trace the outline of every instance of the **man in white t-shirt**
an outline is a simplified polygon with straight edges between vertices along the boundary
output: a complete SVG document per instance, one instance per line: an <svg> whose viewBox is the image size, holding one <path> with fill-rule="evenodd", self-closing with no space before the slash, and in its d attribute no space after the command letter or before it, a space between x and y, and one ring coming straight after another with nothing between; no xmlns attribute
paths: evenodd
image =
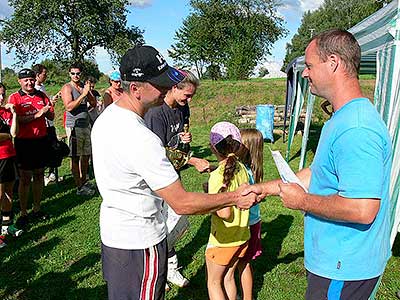
<svg viewBox="0 0 400 300"><path fill-rule="evenodd" d="M199 193L185 192L176 172L166 156L162 141L144 124L143 116L149 108L161 104L168 90L185 78L176 69L169 67L162 55L151 46L137 46L123 55L120 68L123 90L123 94L119 101L112 104L100 115L92 129L92 148L95 177L102 199L100 215L100 228L102 247L103 274L107 284L109 299L149 299L164 299L167 270L167 253L166 228L161 206L164 199L178 214L199 214L217 210L222 207L235 205L241 208L249 208L255 201L255 195L241 196L241 189L234 192L211 195Z"/></svg>

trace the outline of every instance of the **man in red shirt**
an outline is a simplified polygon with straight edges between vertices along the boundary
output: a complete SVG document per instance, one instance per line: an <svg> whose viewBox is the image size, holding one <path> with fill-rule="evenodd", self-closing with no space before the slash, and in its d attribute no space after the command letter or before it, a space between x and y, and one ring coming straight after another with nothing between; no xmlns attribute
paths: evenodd
<svg viewBox="0 0 400 300"><path fill-rule="evenodd" d="M21 87L20 90L10 95L8 102L14 104L17 113L19 125L19 131L15 140L15 146L17 157L17 166L19 170L20 179L18 188L21 211L21 215L18 221L18 225L22 228L26 227L28 222L27 209L29 190L32 181L33 206L32 219L43 220L49 217L40 210L40 204L44 183L44 170L48 149L47 132L45 119L54 120L54 109L51 104L49 98L42 92L38 91L34 88L35 84L35 71L28 69L22 69L18 74L18 81Z"/></svg>

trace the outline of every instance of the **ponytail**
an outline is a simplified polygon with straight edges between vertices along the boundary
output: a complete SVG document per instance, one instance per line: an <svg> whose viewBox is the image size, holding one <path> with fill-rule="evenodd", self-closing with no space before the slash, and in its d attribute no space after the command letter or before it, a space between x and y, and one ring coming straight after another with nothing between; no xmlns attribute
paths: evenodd
<svg viewBox="0 0 400 300"><path fill-rule="evenodd" d="M223 184L219 190L219 193L227 191L231 182L231 181L234 176L235 171L238 159L236 155L234 153L230 153L227 157L224 167L223 180Z"/></svg>

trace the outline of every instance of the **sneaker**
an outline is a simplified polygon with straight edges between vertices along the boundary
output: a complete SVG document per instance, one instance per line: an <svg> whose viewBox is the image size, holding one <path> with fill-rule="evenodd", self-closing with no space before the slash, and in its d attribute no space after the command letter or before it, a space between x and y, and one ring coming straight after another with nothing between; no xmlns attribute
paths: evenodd
<svg viewBox="0 0 400 300"><path fill-rule="evenodd" d="M49 175L44 177L44 185L47 186L47 185L56 181L56 177L54 173L50 173Z"/></svg>
<svg viewBox="0 0 400 300"><path fill-rule="evenodd" d="M179 269L175 269L171 270L169 269L167 273L167 281L181 288L186 286L190 283L189 282L179 271Z"/></svg>
<svg viewBox="0 0 400 300"><path fill-rule="evenodd" d="M44 221L49 219L50 218L48 214L45 213L40 210L41 211L34 212L33 210L30 216L31 217L33 221Z"/></svg>
<svg viewBox="0 0 400 300"><path fill-rule="evenodd" d="M94 190L90 189L84 185L81 188L77 189L76 195L81 196L93 196L95 192Z"/></svg>
<svg viewBox="0 0 400 300"><path fill-rule="evenodd" d="M19 228L25 231L26 231L28 224L28 216L26 215L24 216L20 216L16 222L17 229L18 228Z"/></svg>
<svg viewBox="0 0 400 300"><path fill-rule="evenodd" d="M85 187L89 189L94 190L96 189L96 184L93 183L89 181L87 181L82 185Z"/></svg>
<svg viewBox="0 0 400 300"><path fill-rule="evenodd" d="M15 237L19 237L23 232L23 230L19 229L12 224L8 226L3 225L1 229L1 236L4 236L9 235Z"/></svg>
<svg viewBox="0 0 400 300"><path fill-rule="evenodd" d="M4 240L5 240L5 236L0 236L0 248L3 248L7 245Z"/></svg>
<svg viewBox="0 0 400 300"><path fill-rule="evenodd" d="M51 182L52 183L56 182L56 174L55 176L52 172L49 176L45 176L44 179L44 186L48 186Z"/></svg>
<svg viewBox="0 0 400 300"><path fill-rule="evenodd" d="M56 181L56 177L55 173L51 173L46 177L51 181Z"/></svg>

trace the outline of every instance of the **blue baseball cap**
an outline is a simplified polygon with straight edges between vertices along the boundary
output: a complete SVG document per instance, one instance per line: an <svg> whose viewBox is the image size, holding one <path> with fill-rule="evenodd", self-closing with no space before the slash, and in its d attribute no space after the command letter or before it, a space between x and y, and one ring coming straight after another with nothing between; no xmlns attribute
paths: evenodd
<svg viewBox="0 0 400 300"><path fill-rule="evenodd" d="M113 71L109 76L110 80L117 81L121 81L121 76L119 71Z"/></svg>

